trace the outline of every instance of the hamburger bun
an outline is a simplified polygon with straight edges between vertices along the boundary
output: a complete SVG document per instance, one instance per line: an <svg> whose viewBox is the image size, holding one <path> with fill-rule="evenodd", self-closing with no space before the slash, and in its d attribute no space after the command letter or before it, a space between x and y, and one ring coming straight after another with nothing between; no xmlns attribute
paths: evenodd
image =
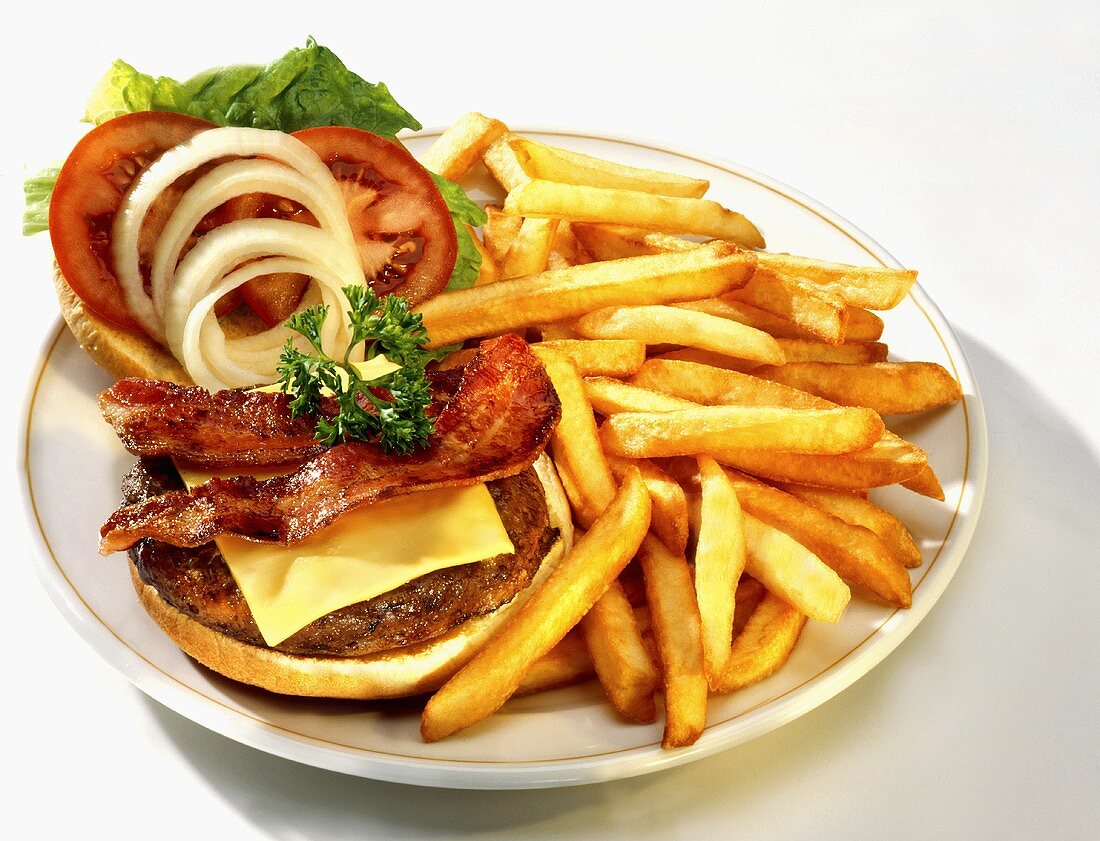
<svg viewBox="0 0 1100 841"><path fill-rule="evenodd" d="M529 596L551 573L572 546L571 510L551 460L544 454L533 465L543 490L551 527L558 529L558 538L543 558L531 583L508 602L489 614L471 619L446 634L424 644L363 657L314 657L290 654L236 640L196 621L166 602L154 587L143 582L131 561L130 572L138 597L145 610L178 647L199 663L231 679L282 694L351 699L396 698L435 690L467 662L526 601Z"/></svg>

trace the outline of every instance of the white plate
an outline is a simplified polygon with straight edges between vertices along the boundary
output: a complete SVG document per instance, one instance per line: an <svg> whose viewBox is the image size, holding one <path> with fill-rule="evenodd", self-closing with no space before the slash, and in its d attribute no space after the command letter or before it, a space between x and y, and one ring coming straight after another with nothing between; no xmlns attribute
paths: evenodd
<svg viewBox="0 0 1100 841"><path fill-rule="evenodd" d="M707 730L693 747L672 751L660 748L661 724L642 726L617 720L593 683L511 701L491 719L442 743L423 744L418 737L419 710L415 702L364 703L287 699L235 684L198 666L169 642L136 602L122 555L104 559L95 550L99 526L118 503L120 479L132 461L97 412L95 393L110 384L60 325L44 344L40 367L29 388L25 412L25 503L38 534L37 561L43 583L63 614L90 645L144 692L193 721L238 741L299 762L371 778L431 786L496 789L562 786L631 776L681 764L749 740L798 717L843 690L889 654L924 619L958 567L976 524L986 473L986 435L981 403L968 363L943 316L919 287L895 310L884 314L891 358L936 361L946 366L960 381L966 398L955 406L913 418L888 420L893 430L925 447L946 491L947 501L941 504L896 487L874 494L910 526L924 551L924 564L913 572L913 604L910 610L893 610L871 602L855 600L838 626L809 623L788 665L766 681L735 694L712 699ZM538 139L631 164L670 170L711 180L710 197L744 213L759 225L771 249L866 265L899 265L884 249L849 223L796 191L744 168L709 157L632 140L559 131L529 131ZM414 152L423 150L438 132L427 132L407 140ZM484 199L492 197L486 182L470 183L473 196Z"/></svg>

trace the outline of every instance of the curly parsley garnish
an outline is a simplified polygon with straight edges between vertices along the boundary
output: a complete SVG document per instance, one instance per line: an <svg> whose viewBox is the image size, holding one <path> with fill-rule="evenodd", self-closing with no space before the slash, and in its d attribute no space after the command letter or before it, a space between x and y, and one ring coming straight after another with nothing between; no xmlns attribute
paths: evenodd
<svg viewBox="0 0 1100 841"><path fill-rule="evenodd" d="M317 416L317 440L329 445L351 440L373 441L389 452L408 453L427 444L435 422L425 414L431 398L424 368L433 356L423 348L429 340L419 313L410 313L406 299L391 295L383 300L365 286L347 286L343 290L351 306L347 314L352 338L342 360L330 358L322 349L320 335L329 307L316 305L294 314L286 324L309 341L313 353L303 353L289 339L282 351L278 369L282 392L293 396L290 406L294 417L309 414ZM366 360L382 355L402 368L374 379L364 380L350 360L353 349L364 342ZM325 390L331 391L339 410L332 418L317 414Z"/></svg>

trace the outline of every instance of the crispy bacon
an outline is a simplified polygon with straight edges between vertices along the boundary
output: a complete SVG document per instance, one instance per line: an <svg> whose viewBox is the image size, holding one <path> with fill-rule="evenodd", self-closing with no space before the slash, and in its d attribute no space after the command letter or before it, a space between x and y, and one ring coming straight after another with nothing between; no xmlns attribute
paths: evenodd
<svg viewBox="0 0 1100 841"><path fill-rule="evenodd" d="M201 388L139 378L121 380L98 395L101 412L128 451L141 457L170 457L179 463L206 469L280 465L303 461L324 451L327 447L315 440L315 421L308 417L292 418L289 396L279 393L227 390L212 393ZM457 368L428 374L432 403L427 413L435 418L459 385L462 370ZM339 409L334 399L324 398L319 413L332 417Z"/></svg>
<svg viewBox="0 0 1100 841"><path fill-rule="evenodd" d="M102 527L100 549L105 554L127 548L148 536L177 546L198 546L225 532L262 542L289 544L302 540L353 508L403 494L448 486L470 485L515 474L529 466L539 456L560 416L560 404L544 368L520 337L510 335L484 342L475 358L465 367L457 390L440 412L430 446L409 456L390 456L374 445L358 442L340 444L307 461L292 473L261 481L249 477L215 478L189 492L172 492L117 510Z"/></svg>
<svg viewBox="0 0 1100 841"><path fill-rule="evenodd" d="M326 447L315 439L315 421L307 416L293 418L289 407L290 399L286 394L235 390L211 392L201 388L180 386L169 382L133 378L121 380L98 396L101 412L129 452L144 457L169 456L183 463L204 468L275 465L301 461L323 452Z"/></svg>

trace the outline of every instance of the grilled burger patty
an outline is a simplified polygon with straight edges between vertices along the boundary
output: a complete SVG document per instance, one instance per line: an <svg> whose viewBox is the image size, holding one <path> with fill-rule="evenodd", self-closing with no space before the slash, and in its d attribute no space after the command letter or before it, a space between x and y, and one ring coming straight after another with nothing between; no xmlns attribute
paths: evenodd
<svg viewBox="0 0 1100 841"><path fill-rule="evenodd" d="M530 467L519 474L487 484L516 552L473 563L435 571L372 599L342 608L319 618L273 648L291 655L357 657L424 643L450 631L468 619L494 611L528 586L559 533L550 525L542 485ZM128 552L143 582L153 586L165 601L199 623L246 643L266 647L248 606L214 542L194 548L181 548L148 538L137 542ZM184 486L170 459L142 459L127 473L122 486L124 500L128 505Z"/></svg>

